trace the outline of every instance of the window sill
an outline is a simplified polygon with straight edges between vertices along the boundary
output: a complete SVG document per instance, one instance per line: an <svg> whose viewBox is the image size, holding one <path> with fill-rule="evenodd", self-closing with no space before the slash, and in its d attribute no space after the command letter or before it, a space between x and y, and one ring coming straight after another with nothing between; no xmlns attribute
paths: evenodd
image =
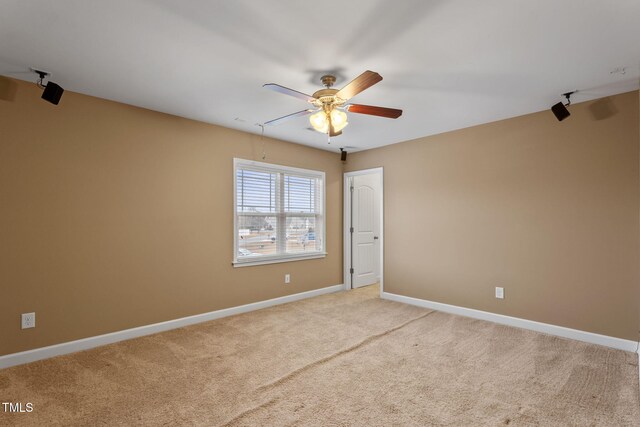
<svg viewBox="0 0 640 427"><path fill-rule="evenodd" d="M255 260L248 261L240 261L234 260L232 264L234 268L240 267L244 267L262 265L287 262L308 260L313 259L325 258L327 254L326 252L318 252L313 254L305 255L299 255L287 257L280 257L276 258Z"/></svg>

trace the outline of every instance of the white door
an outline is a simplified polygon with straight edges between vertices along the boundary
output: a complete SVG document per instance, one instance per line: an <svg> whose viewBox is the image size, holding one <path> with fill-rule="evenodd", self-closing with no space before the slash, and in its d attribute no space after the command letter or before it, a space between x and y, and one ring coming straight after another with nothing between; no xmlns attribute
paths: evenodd
<svg viewBox="0 0 640 427"><path fill-rule="evenodd" d="M380 268L379 264L380 258L380 206L380 191L381 187L380 176L377 172L371 174L352 176L352 225L353 229L352 238L352 266L353 270L352 281L353 288L364 286L376 283L380 280Z"/></svg>

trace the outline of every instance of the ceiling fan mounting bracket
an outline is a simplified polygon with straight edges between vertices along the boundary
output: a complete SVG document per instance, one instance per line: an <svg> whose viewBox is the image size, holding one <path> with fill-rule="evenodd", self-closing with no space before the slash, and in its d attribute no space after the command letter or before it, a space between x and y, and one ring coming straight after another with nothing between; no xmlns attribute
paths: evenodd
<svg viewBox="0 0 640 427"><path fill-rule="evenodd" d="M336 81L336 77L332 75L325 75L321 77L321 80L322 84L328 88L329 88L334 85Z"/></svg>

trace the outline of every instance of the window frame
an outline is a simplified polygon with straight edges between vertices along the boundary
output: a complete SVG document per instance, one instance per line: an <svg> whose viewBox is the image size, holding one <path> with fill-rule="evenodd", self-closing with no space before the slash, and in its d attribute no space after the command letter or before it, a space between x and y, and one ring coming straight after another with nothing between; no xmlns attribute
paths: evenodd
<svg viewBox="0 0 640 427"><path fill-rule="evenodd" d="M327 256L326 247L326 175L324 171L312 170L255 161L238 158L233 158L233 221L234 225L233 230L234 235L233 242L233 259L232 263L234 267L242 267L323 258ZM320 212L321 222L321 250L308 253L292 253L290 254L282 253L274 255L264 255L259 258L246 259L238 259L239 243L238 216L238 198L237 177L238 169L246 168L249 169L253 167L258 170L262 170L269 173L288 174L318 179L321 180L321 193L320 198L322 205ZM284 199L284 194L279 195L282 200L276 200L276 206L281 206ZM279 212L276 212L270 216L286 215L283 209ZM277 234L284 233L286 240L286 228L284 231L278 230ZM319 237L316 225L316 239Z"/></svg>

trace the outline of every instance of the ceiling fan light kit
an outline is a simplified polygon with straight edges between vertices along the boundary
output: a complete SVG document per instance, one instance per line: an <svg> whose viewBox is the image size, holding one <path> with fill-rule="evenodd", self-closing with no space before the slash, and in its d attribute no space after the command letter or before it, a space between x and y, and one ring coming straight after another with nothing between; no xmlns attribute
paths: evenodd
<svg viewBox="0 0 640 427"><path fill-rule="evenodd" d="M382 80L382 78L378 73L367 70L340 90L331 88L337 79L332 75L325 75L320 79L325 88L317 91L311 96L273 83L263 85L263 87L301 99L313 105L313 109L302 110L264 123L264 125L274 125L291 118L310 115L309 120L313 129L330 137L339 136L348 124L347 112L393 118L401 117L402 110L388 108L347 103L351 98Z"/></svg>
<svg viewBox="0 0 640 427"><path fill-rule="evenodd" d="M340 131L348 125L347 116L345 112L340 110L336 108L331 111L330 117L331 123L336 131Z"/></svg>
<svg viewBox="0 0 640 427"><path fill-rule="evenodd" d="M326 135L331 129L331 133L339 133L348 125L347 118L347 114L343 111L339 110L338 107L334 107L329 113L323 109L311 115L309 119L312 126L315 130Z"/></svg>

